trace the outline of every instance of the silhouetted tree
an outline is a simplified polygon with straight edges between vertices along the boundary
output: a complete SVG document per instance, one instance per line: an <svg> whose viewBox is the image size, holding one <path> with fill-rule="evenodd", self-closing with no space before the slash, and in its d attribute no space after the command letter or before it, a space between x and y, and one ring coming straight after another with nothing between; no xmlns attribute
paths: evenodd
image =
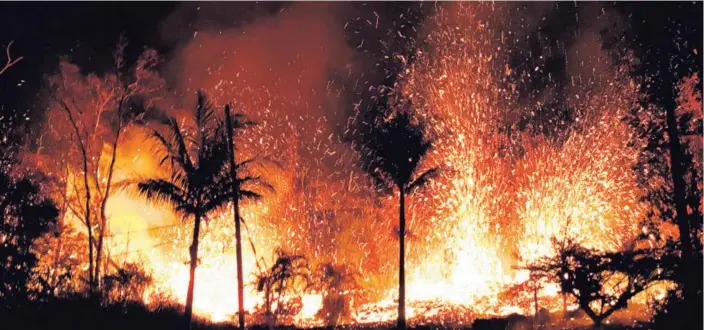
<svg viewBox="0 0 704 330"><path fill-rule="evenodd" d="M358 284L356 279L357 273L343 265L336 265L332 263L322 263L318 268L314 275L319 291L323 294L322 307L320 311L318 311L317 316L324 320L328 326L336 326L341 321L345 321L351 314L349 298L353 295L349 292L358 288Z"/></svg>
<svg viewBox="0 0 704 330"><path fill-rule="evenodd" d="M153 280L150 274L146 273L138 263L125 263L113 273L104 275L103 281L106 294L106 301L110 304L120 304L125 306L129 303L142 302L143 295L148 286L152 284Z"/></svg>
<svg viewBox="0 0 704 330"><path fill-rule="evenodd" d="M423 158L427 155L432 146L432 139L427 137L426 124L419 116L414 116L410 102L388 113L388 117L383 119L373 128L368 140L361 150L365 168L379 187L389 191L397 189L399 193L399 293L398 320L398 326L401 330L406 328L405 307L405 237L406 233L405 210L405 196L424 186L428 181L436 175L438 168L432 168L418 175L416 174Z"/></svg>
<svg viewBox="0 0 704 330"><path fill-rule="evenodd" d="M541 311L538 294L540 290L550 283L555 283L555 279L552 273L539 269L529 267L529 277L526 281L510 286L504 291L500 293L499 298L504 301L508 301L526 310L533 310L534 314L533 321L534 327L542 326L544 319L542 319Z"/></svg>
<svg viewBox="0 0 704 330"><path fill-rule="evenodd" d="M37 150L33 157L39 169L53 177L47 181L48 186L54 188L52 195L63 206L60 230L63 226L63 216L69 213L78 218L85 225L88 241L88 283L91 291L99 288L104 254L105 238L109 221L106 209L108 201L114 192L114 179L115 165L123 131L140 118L145 113L134 109L136 99L146 100L146 105L158 97L164 83L154 69L158 62L158 56L155 50L146 50L137 58L128 75L123 54L127 41L121 37L113 54L114 70L103 75L81 73L79 67L62 59L59 63L59 72L46 78L46 87L48 111L46 122L39 137ZM77 184L68 185L72 181ZM59 245L57 253L61 250Z"/></svg>
<svg viewBox="0 0 704 330"><path fill-rule="evenodd" d="M296 292L300 293L306 291L311 284L310 271L306 257L302 255L291 254L281 249L276 250L274 263L270 268L260 271L256 278L256 285L257 291L264 294L264 308L265 318L269 328L273 328L280 316L285 315L294 315L299 311L290 309L297 309L290 302L286 301L287 296Z"/></svg>
<svg viewBox="0 0 704 330"><path fill-rule="evenodd" d="M216 119L211 105L206 99L204 93L198 92L197 105L193 120L192 126L182 127L178 119L171 117L167 119L165 132L153 131L152 137L157 143L156 149L160 165L168 165L170 175L166 178L155 178L143 180L137 184L138 192L149 201L171 205L176 213L180 215L184 220L192 218L194 222L192 242L190 248L190 274L185 309L186 321L189 327L191 323L194 291L195 272L198 261L198 247L201 221L214 211L222 210L232 199L233 195L229 162L228 142L224 137L224 124ZM260 195L252 191L240 189L239 198L259 199ZM253 184L259 181L255 176L238 179L237 185Z"/></svg>
<svg viewBox="0 0 704 330"><path fill-rule="evenodd" d="M678 282L687 288L683 291L688 301L700 301L702 272L700 267L691 267L702 263L702 169L702 113L701 90L698 76L696 74L685 78L674 87L680 92L676 100L664 110L655 105L648 105L643 109L633 111L627 118L635 129L636 133L646 142L646 146L641 150L635 167L640 185L646 189L643 200L654 206L647 212L648 219L655 224L662 221L675 223L679 230L678 240L681 251L681 261L677 267L680 269ZM652 230L657 231L657 226L652 226Z"/></svg>
<svg viewBox="0 0 704 330"><path fill-rule="evenodd" d="M528 269L541 273L548 273L559 282L562 292L575 298L579 306L592 320L597 327L614 312L627 307L629 300L661 280L668 278L667 268L662 266L671 261L669 257L661 255L650 249L629 249L617 252L602 252L586 248L570 241L566 241L555 245L559 248L556 256L540 260Z"/></svg>
<svg viewBox="0 0 704 330"><path fill-rule="evenodd" d="M632 67L635 75L641 79L639 86L644 95L641 101L642 109L635 109L627 118L647 144L642 150L636 167L641 185L648 191L645 200L654 206L650 216L675 223L679 230L679 246L682 255L678 273L685 300L693 304L689 313L701 313L702 269L701 265L702 191L702 157L702 109L701 105L702 3L681 3L664 6L653 3L641 6L621 3L616 6L624 9L630 19L631 27L621 39L631 43L625 47L618 45L614 49L629 49L637 60ZM687 93L687 83L699 94L699 102L682 102ZM632 58L618 53L619 58Z"/></svg>
<svg viewBox="0 0 704 330"><path fill-rule="evenodd" d="M238 302L238 325L240 330L244 330L245 325L244 308L244 281L243 276L241 228L241 219L239 207L239 199L259 196L251 196L252 192L241 189L240 183L256 181L262 186L270 189L274 189L258 177L238 177L238 171L254 160L252 159L246 160L240 163L236 162L235 134L235 130L242 129L255 124L253 121L246 120L243 114L236 114L232 115L230 111L230 105L225 105L225 125L226 131L224 137L227 143L229 157L231 190L233 193L232 198L235 227L237 274Z"/></svg>
<svg viewBox="0 0 704 330"><path fill-rule="evenodd" d="M37 255L39 259L35 269L35 277L34 282L46 296L58 298L71 296L81 290L84 261L82 257L87 256L86 235L72 226L63 225L61 219L63 214L60 206L56 223L51 229L35 240L33 248Z"/></svg>
<svg viewBox="0 0 704 330"><path fill-rule="evenodd" d="M39 186L27 177L17 178L10 174L10 167L0 167L0 310L11 311L16 308L18 304L27 301L30 294L29 282L32 277L37 258L31 248L34 240L48 230L56 220L57 210L52 201L41 194Z"/></svg>

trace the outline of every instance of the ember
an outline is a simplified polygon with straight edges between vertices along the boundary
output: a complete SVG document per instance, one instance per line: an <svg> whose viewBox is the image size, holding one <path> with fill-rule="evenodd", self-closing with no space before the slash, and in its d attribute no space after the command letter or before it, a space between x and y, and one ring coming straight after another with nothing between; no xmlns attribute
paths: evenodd
<svg viewBox="0 0 704 330"><path fill-rule="evenodd" d="M477 320L575 327L613 321L622 324L646 322L679 290L686 301L693 281L677 273L681 262L695 264L701 254L701 44L688 40L677 44L687 71L672 77L670 107L653 101L649 88L655 84L647 73L638 72L649 55L625 42L632 10L599 4L446 3L389 9L381 5L291 4L237 27L220 28L221 11L214 5L197 7L192 32L164 31L179 40L167 58L147 49L135 61L126 58L128 43L122 37L113 56L114 68L90 75L67 58L61 58L57 73L47 75L39 121L27 124L27 136L4 136L1 185L31 174L41 189L33 194L53 201L59 215L30 241L37 258L34 275L27 275L27 295L34 302L70 297L76 291L100 297L102 305L139 302L154 311L171 304L184 305L190 326L190 308L195 316L214 323L238 324L238 293L242 294L246 324L295 325L302 328L330 325L427 325L451 328L476 325ZM193 8L184 5L164 21L165 30L186 17ZM8 65L0 71L0 79L23 63L7 46ZM569 34L555 32L556 17L569 12ZM227 103L237 113L233 132L222 114ZM374 150L375 133L389 140L392 150ZM581 275L591 284L594 295L585 297ZM380 161L377 153L397 160L392 168ZM4 147L8 139L27 142ZM236 246L243 248L239 266ZM0 290L0 302L11 294ZM234 237L241 223L242 239ZM243 292L238 292L238 279L244 284Z"/></svg>

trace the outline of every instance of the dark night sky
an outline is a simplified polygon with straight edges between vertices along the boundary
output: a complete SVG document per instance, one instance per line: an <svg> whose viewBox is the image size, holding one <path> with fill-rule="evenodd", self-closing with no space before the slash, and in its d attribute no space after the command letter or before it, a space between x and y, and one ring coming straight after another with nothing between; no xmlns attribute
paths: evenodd
<svg viewBox="0 0 704 330"><path fill-rule="evenodd" d="M66 54L85 71L101 71L111 63L110 53L120 34L124 32L130 43L127 58L134 58L145 46L154 47L167 58L185 33L189 33L194 17L188 13L195 13L200 5L196 3L146 2L80 2L66 3L48 2L14 3L2 2L0 6L0 45L13 40L12 56L23 56L24 60L7 72L0 81L1 114L6 115L21 110L36 108L35 95L40 86L43 74L54 72L60 55ZM663 29L670 19L676 20L685 27L677 30L688 30L687 38L701 50L702 3L685 2L677 3L605 3L604 7L615 7L630 18L633 32L644 40L652 39L653 45L664 44L672 40L672 30ZM258 4L250 3L234 3L220 4L228 8L219 15L215 14L210 26L232 27L252 21L256 17L275 13L286 4L267 2ZM575 22L570 3L564 2L554 6L552 14L548 16L542 33L555 40L563 38L565 34L580 23ZM398 13L408 10L403 8L418 4L387 4L375 3L368 6L359 4L350 5L361 13L368 15L373 11L382 12L382 19L394 20ZM557 58L551 66L557 73L564 68ZM700 68L701 54L695 59L696 67ZM541 88L539 81L527 88ZM516 57L515 63L522 63L526 60ZM178 10L181 15L171 15ZM359 14L352 11L351 15Z"/></svg>
<svg viewBox="0 0 704 330"><path fill-rule="evenodd" d="M161 2L77 2L70 3L48 2L23 2L11 3L5 2L0 5L0 42L4 45L13 39L12 52L13 56L24 56L23 60L6 73L0 84L4 104L11 107L22 106L29 106L29 100L39 87L42 75L55 70L59 55L71 54L72 58L88 70L101 68L109 63L109 50L113 48L120 34L124 32L133 45L161 46L158 25L175 7L175 3ZM27 81L21 86L17 86L21 79ZM129 49L140 51L136 46Z"/></svg>

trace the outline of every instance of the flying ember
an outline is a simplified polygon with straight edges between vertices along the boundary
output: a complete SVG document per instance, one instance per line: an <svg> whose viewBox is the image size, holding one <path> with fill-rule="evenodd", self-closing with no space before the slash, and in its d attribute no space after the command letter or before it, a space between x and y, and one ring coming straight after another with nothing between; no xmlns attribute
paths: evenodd
<svg viewBox="0 0 704 330"><path fill-rule="evenodd" d="M697 312L699 271L686 265L700 264L702 246L700 45L688 36L700 30L684 20L668 20L667 36L656 46L673 53L665 61L643 48L642 34L652 28L640 15L655 17L622 4L553 3L531 4L470 2L433 4L252 4L234 15L227 5L181 5L160 22L166 57L145 46L135 60L124 34L118 41L109 70L77 65L81 55L62 56L55 72L43 77L36 123L15 124L17 116L4 117L19 128L1 134L0 184L12 188L0 194L0 214L7 232L0 232L0 244L21 246L23 232L36 231L2 268L28 268L23 284L0 285L0 308L38 312L59 300L75 309L90 308L98 328L113 315L148 315L166 327L253 326L313 328L327 326L438 327L571 329L610 324L660 329L678 315L674 310ZM8 65L0 72L0 81L26 58L13 59L7 44ZM14 306L4 300L25 295L27 302ZM45 221L33 229L22 220ZM683 15L692 8L667 11Z"/></svg>

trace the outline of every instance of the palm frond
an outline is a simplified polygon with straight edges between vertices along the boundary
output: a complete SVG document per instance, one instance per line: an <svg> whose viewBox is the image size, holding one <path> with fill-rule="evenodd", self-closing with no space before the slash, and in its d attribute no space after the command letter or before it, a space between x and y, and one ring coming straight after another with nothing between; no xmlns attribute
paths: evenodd
<svg viewBox="0 0 704 330"><path fill-rule="evenodd" d="M240 187L245 187L258 188L266 190L270 192L275 192L275 188L272 185L265 181L259 176L244 176L246 177L237 178Z"/></svg>
<svg viewBox="0 0 704 330"><path fill-rule="evenodd" d="M214 115L213 107L202 90L197 91L197 104L195 116L195 123L196 127L199 131L199 133L202 137L201 141L207 139L207 130L206 130Z"/></svg>
<svg viewBox="0 0 704 330"><path fill-rule="evenodd" d="M172 206L176 209L182 209L187 202L186 200L186 196L179 186L177 186L170 182L163 179L149 179L138 183L137 184L137 193L144 197L149 201L156 204L164 203Z"/></svg>
<svg viewBox="0 0 704 330"><path fill-rule="evenodd" d="M258 124L258 122L249 119L243 114L237 113L231 114L232 124L234 130L247 128L251 127L259 125Z"/></svg>
<svg viewBox="0 0 704 330"><path fill-rule="evenodd" d="M171 150L173 150L173 146L172 145L160 132L155 129L151 129L151 133L150 135L153 139L157 140L160 144L160 146L165 152L166 150L167 156L158 164L160 165L162 164L164 160L166 160L169 155Z"/></svg>
<svg viewBox="0 0 704 330"><path fill-rule="evenodd" d="M251 164L254 162L256 157L254 157L240 162L236 164L236 169L237 171L241 171L245 169Z"/></svg>
<svg viewBox="0 0 704 330"><path fill-rule="evenodd" d="M258 193L248 190L240 190L240 199L243 200L260 200L262 197L262 195Z"/></svg>
<svg viewBox="0 0 704 330"><path fill-rule="evenodd" d="M233 200L233 191L229 173L223 169L222 169L216 177L211 182L209 179L208 184L203 186L203 194L204 202L202 206L203 210L207 213L219 209Z"/></svg>
<svg viewBox="0 0 704 330"><path fill-rule="evenodd" d="M186 140L176 119L170 116L169 121L169 130L173 138L173 146L169 151L176 162L175 166L176 165L182 168L185 173L195 173L195 168L193 162L191 161L186 143Z"/></svg>
<svg viewBox="0 0 704 330"><path fill-rule="evenodd" d="M146 181L145 179L124 179L113 183L112 186L115 190L120 191L127 191L132 189L137 188L139 183Z"/></svg>
<svg viewBox="0 0 704 330"><path fill-rule="evenodd" d="M230 117L233 131L240 129L248 128L253 126L257 126L259 123L255 121L250 119L245 115L241 113L231 113ZM225 126L225 120L219 123Z"/></svg>
<svg viewBox="0 0 704 330"><path fill-rule="evenodd" d="M203 205L202 209L205 210L206 214L223 214L221 213L232 211L232 209L230 206L231 199L223 198L217 199L210 199Z"/></svg>
<svg viewBox="0 0 704 330"><path fill-rule="evenodd" d="M409 194L415 191L416 189L424 187L430 180L436 178L440 172L439 168L433 168L428 170L423 173L410 184L404 191Z"/></svg>
<svg viewBox="0 0 704 330"><path fill-rule="evenodd" d="M222 139L213 140L213 139L206 140L206 145L199 152L199 162L197 170L199 178L204 186L214 183L227 173L226 169L229 161L229 154L226 142Z"/></svg>
<svg viewBox="0 0 704 330"><path fill-rule="evenodd" d="M206 212L210 212L213 210L218 209L228 204L234 198L234 194L228 174L222 176L215 182L205 187L205 195L207 196L207 200L203 207ZM250 176L237 179L239 184L240 190L239 200L259 200L264 196L260 193L250 188L258 188L266 190L273 191L273 187L259 178L254 176Z"/></svg>
<svg viewBox="0 0 704 330"><path fill-rule="evenodd" d="M374 180L378 188L386 189L390 186L407 187L423 159L432 147L433 140L426 135L426 123L420 118L413 115L411 111L394 111L391 117L380 119L372 131L368 133L362 146L361 154L364 168Z"/></svg>

